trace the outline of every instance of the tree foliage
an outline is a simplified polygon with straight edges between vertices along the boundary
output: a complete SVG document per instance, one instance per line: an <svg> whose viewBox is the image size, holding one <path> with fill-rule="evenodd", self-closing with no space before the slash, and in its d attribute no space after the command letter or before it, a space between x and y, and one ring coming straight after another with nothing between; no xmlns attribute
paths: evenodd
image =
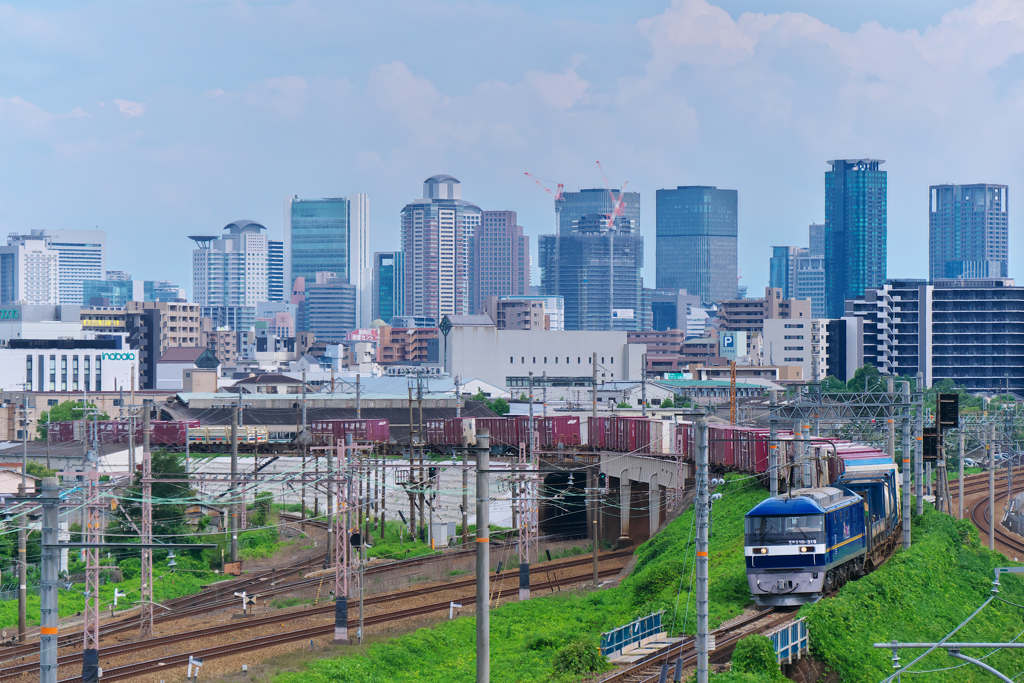
<svg viewBox="0 0 1024 683"><path fill-rule="evenodd" d="M66 422L81 421L83 417L83 402L69 400L52 407L49 411L43 411L40 415L36 428L40 438L45 439L47 435L47 425L51 422ZM92 418L92 412L97 406L93 403L84 403L85 407L90 411L90 421ZM106 421L111 418L105 413L99 413L96 419Z"/></svg>

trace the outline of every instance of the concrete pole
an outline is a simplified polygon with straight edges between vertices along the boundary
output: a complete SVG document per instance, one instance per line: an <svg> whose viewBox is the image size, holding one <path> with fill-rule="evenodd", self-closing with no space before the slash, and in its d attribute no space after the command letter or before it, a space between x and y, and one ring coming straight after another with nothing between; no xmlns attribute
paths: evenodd
<svg viewBox="0 0 1024 683"><path fill-rule="evenodd" d="M888 453L891 460L895 463L895 429L894 410L893 406L894 402L894 378L890 375L887 379L887 394L888 404L886 410L888 438Z"/></svg>
<svg viewBox="0 0 1024 683"><path fill-rule="evenodd" d="M476 683L489 683L489 588L489 474L489 429L479 429L477 433L477 468L476 497L477 501L476 548Z"/></svg>
<svg viewBox="0 0 1024 683"><path fill-rule="evenodd" d="M770 404L771 410L769 424L769 474L770 494L773 498L778 495L778 485L780 460L779 458L780 450L778 440L778 421L775 413L775 409L777 405L777 390L769 390Z"/></svg>
<svg viewBox="0 0 1024 683"><path fill-rule="evenodd" d="M534 399L533 390L533 371L528 371L528 399L529 403L528 414L528 453L531 460L534 454L534 435L535 427L534 422L533 403Z"/></svg>
<svg viewBox="0 0 1024 683"><path fill-rule="evenodd" d="M236 480L238 476L238 406L240 402L240 391L237 400L231 411L231 451L230 466L232 482L230 486L231 492L231 529L230 562L238 562L238 509L234 498L237 485ZM303 419L303 432L301 436L305 437L305 419ZM306 385L303 380L303 388Z"/></svg>
<svg viewBox="0 0 1024 683"><path fill-rule="evenodd" d="M642 356L642 380L641 384L642 388L642 395L641 399L642 403L642 416L647 417L647 396L646 389L647 367L647 355L645 352Z"/></svg>
<svg viewBox="0 0 1024 683"><path fill-rule="evenodd" d="M596 394L597 382L597 355L595 351L592 355L592 417L597 418L597 398Z"/></svg>
<svg viewBox="0 0 1024 683"><path fill-rule="evenodd" d="M813 466L810 455L810 425L801 425L801 437L803 441L802 447L803 463L803 485L806 487L814 487L819 483L816 481L817 475L816 468Z"/></svg>
<svg viewBox="0 0 1024 683"><path fill-rule="evenodd" d="M542 388L542 414L545 419L547 416L547 392L546 371L542 371L542 376L544 380Z"/></svg>
<svg viewBox="0 0 1024 683"><path fill-rule="evenodd" d="M963 429L959 430L959 515L959 519L964 519L964 468L965 446L965 437Z"/></svg>
<svg viewBox="0 0 1024 683"><path fill-rule="evenodd" d="M27 636L26 606L27 596L27 572L26 527L28 523L27 515L19 516L18 533L18 641L22 643L26 642ZM25 497L27 492L25 484L18 484L18 497Z"/></svg>
<svg viewBox="0 0 1024 683"><path fill-rule="evenodd" d="M409 424L409 472L407 489L409 496L409 532L412 539L416 539L415 497L415 487L414 452L413 439L414 425L412 387L410 386L408 390Z"/></svg>
<svg viewBox="0 0 1024 683"><path fill-rule="evenodd" d="M708 683L709 677L708 633L709 595L708 552L708 515L710 505L708 451L708 426L704 418L699 418L696 425L696 475L697 498L696 502L697 526L697 561L696 570L697 592L696 600L697 620L696 648L697 654L696 683Z"/></svg>
<svg viewBox="0 0 1024 683"><path fill-rule="evenodd" d="M456 402L456 418L461 418L461 393L460 389L461 385L461 377L457 374L454 379L455 392Z"/></svg>
<svg viewBox="0 0 1024 683"><path fill-rule="evenodd" d="M988 432L988 439L986 447L988 453L989 495L988 507L989 521L989 550L995 550L995 528L996 524L995 513L995 467L993 442L995 441L995 424L990 424Z"/></svg>
<svg viewBox="0 0 1024 683"><path fill-rule="evenodd" d="M630 531L630 517L631 493L630 474L628 470L623 470L620 474L620 480L619 484L620 494L620 536L617 541L617 546L621 548L631 546Z"/></svg>
<svg viewBox="0 0 1024 683"><path fill-rule="evenodd" d="M462 501L461 505L462 519L462 547L468 550L468 468L469 438L467 434L463 431L461 440L462 444Z"/></svg>
<svg viewBox="0 0 1024 683"><path fill-rule="evenodd" d="M919 372L916 379L916 390L918 397L916 404L915 437L915 492L917 497L916 510L917 515L923 514L924 494L923 429L924 410L923 401L923 374Z"/></svg>
<svg viewBox="0 0 1024 683"><path fill-rule="evenodd" d="M600 511L598 505L598 482L599 474L597 468L588 470L588 495L589 499L590 523L589 535L592 542L592 553L593 581L595 588L599 583L599 548L600 544L599 527Z"/></svg>
<svg viewBox="0 0 1024 683"><path fill-rule="evenodd" d="M912 503L911 490L911 460L910 456L911 448L910 422L908 418L903 418L902 423L903 451L902 457L903 515L903 549L909 548L911 543L911 507Z"/></svg>
<svg viewBox="0 0 1024 683"><path fill-rule="evenodd" d="M128 447L129 445L129 471L135 473L135 447L134 428L135 394L135 364L131 363L131 382L130 403L131 407L128 412L129 420ZM186 430L186 445L188 441L187 436L187 427Z"/></svg>
<svg viewBox="0 0 1024 683"><path fill-rule="evenodd" d="M660 488L657 482L657 474L652 474L648 486L649 508L649 538L654 537L660 524L661 498L661 493Z"/></svg>
<svg viewBox="0 0 1024 683"><path fill-rule="evenodd" d="M42 491L43 498L52 502L43 502L42 525L42 544L40 594L41 617L40 622L40 683L56 683L58 670L57 661L57 633L59 617L58 608L58 584L57 580L60 549L48 546L58 543L59 505L56 498L60 495L56 477L43 478Z"/></svg>
<svg viewBox="0 0 1024 683"><path fill-rule="evenodd" d="M328 563L334 558L334 548L335 540L334 527L335 523L334 514L334 490L335 486L334 481L334 439L333 435L327 435L327 456L326 463L327 475L326 502L328 549Z"/></svg>
<svg viewBox="0 0 1024 683"><path fill-rule="evenodd" d="M356 419L361 419L361 381L360 374L356 374Z"/></svg>

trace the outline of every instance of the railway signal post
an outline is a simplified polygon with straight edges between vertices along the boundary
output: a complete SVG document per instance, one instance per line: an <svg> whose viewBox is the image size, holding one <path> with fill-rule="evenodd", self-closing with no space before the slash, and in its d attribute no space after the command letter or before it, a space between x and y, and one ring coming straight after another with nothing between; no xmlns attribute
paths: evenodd
<svg viewBox="0 0 1024 683"><path fill-rule="evenodd" d="M489 598L490 594L489 575L489 463L490 431L482 428L477 431L477 471L476 492L477 496L476 543L476 679L477 683L489 683Z"/></svg>
<svg viewBox="0 0 1024 683"><path fill-rule="evenodd" d="M769 391L770 402L771 410L769 424L769 475L770 494L773 498L778 495L779 461L778 422L774 408L777 406L777 391L773 389Z"/></svg>
<svg viewBox="0 0 1024 683"><path fill-rule="evenodd" d="M697 526L697 554L696 571L697 593L696 597L697 615L697 627L696 642L697 660L696 679L697 683L708 683L709 673L708 628L709 599L708 542L708 519L710 507L708 449L708 424L704 418L700 418L696 425L696 478L697 498L696 502Z"/></svg>

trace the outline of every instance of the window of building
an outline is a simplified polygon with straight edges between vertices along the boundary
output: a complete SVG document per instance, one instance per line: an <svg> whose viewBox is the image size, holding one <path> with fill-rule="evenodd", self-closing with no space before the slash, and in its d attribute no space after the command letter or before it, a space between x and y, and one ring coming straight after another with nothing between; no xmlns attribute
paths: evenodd
<svg viewBox="0 0 1024 683"><path fill-rule="evenodd" d="M58 399L47 399L47 406L50 407L58 405L59 402Z"/></svg>

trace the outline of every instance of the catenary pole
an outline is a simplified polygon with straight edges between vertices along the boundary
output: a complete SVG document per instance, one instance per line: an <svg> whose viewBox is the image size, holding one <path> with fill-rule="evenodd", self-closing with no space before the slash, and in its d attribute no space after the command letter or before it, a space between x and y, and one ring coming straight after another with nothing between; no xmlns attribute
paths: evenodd
<svg viewBox="0 0 1024 683"><path fill-rule="evenodd" d="M923 433L924 406L923 401L923 373L917 372L915 388L917 398L915 402L916 406L915 433L915 460L914 464L916 503L916 514L923 515L924 493Z"/></svg>
<svg viewBox="0 0 1024 683"><path fill-rule="evenodd" d="M26 538L26 527L28 523L28 515L20 515L18 522L18 569L17 573L18 579L18 641L22 643L26 642L27 636L27 561ZM18 497L26 497L27 491L25 484L18 484Z"/></svg>
<svg viewBox="0 0 1024 683"><path fill-rule="evenodd" d="M988 452L989 484L988 508L989 524L989 550L995 550L995 528L996 524L995 511L995 467L993 443L995 439L995 425L994 423L989 426L987 437L988 437L986 447Z"/></svg>
<svg viewBox="0 0 1024 683"><path fill-rule="evenodd" d="M58 605L58 560L60 551L54 547L58 541L59 511L59 489L56 477L43 478L42 491L43 498L40 597L40 683L56 683L58 670L57 657L58 624L59 620Z"/></svg>
<svg viewBox="0 0 1024 683"><path fill-rule="evenodd" d="M779 466L779 456L780 450L778 440L778 421L776 415L775 409L777 405L777 390L773 389L769 391L770 414L769 427L769 472L770 494L773 498L778 495Z"/></svg>
<svg viewBox="0 0 1024 683"><path fill-rule="evenodd" d="M891 460L895 463L895 432L894 407L894 387L895 379L890 375L887 379L887 406L886 410L888 437L888 454Z"/></svg>
<svg viewBox="0 0 1024 683"><path fill-rule="evenodd" d="M476 683L489 683L489 556L489 479L488 475L490 434L488 429L478 429L477 434L477 469L476 496L477 500L476 523L476 649Z"/></svg>
<svg viewBox="0 0 1024 683"><path fill-rule="evenodd" d="M589 531L592 544L592 555L593 581L595 588L599 583L599 547L600 543L599 534L598 484L599 480L598 467L588 469L588 473L589 485L588 490L590 517L591 522Z"/></svg>
<svg viewBox="0 0 1024 683"><path fill-rule="evenodd" d="M597 415L597 398L596 394L597 386L597 355L595 351L592 355L592 417L596 419ZM597 426L595 423L594 427L596 430Z"/></svg>
<svg viewBox="0 0 1024 683"><path fill-rule="evenodd" d="M959 497L959 519L964 519L964 468L965 446L965 434L962 428L959 431Z"/></svg>
<svg viewBox="0 0 1024 683"><path fill-rule="evenodd" d="M697 617L696 651L697 651L696 676L697 683L708 683L709 672L708 629L709 597L708 588L708 515L710 503L709 492L708 437L708 424L702 416L696 423L696 477L697 497L696 501L697 523L697 554L696 571L697 593L696 597Z"/></svg>
<svg viewBox="0 0 1024 683"><path fill-rule="evenodd" d="M237 486L238 470L238 413L241 394L240 389L236 401L231 410L231 452L230 463L232 482L231 487L232 491L230 507L231 513L231 530L230 561L233 563L238 561L238 513L234 490ZM303 424L303 434L305 429Z"/></svg>
<svg viewBox="0 0 1024 683"><path fill-rule="evenodd" d="M902 418L902 505L903 549L909 548L911 544L911 507L912 503L911 490L911 441L910 420L907 416Z"/></svg>

